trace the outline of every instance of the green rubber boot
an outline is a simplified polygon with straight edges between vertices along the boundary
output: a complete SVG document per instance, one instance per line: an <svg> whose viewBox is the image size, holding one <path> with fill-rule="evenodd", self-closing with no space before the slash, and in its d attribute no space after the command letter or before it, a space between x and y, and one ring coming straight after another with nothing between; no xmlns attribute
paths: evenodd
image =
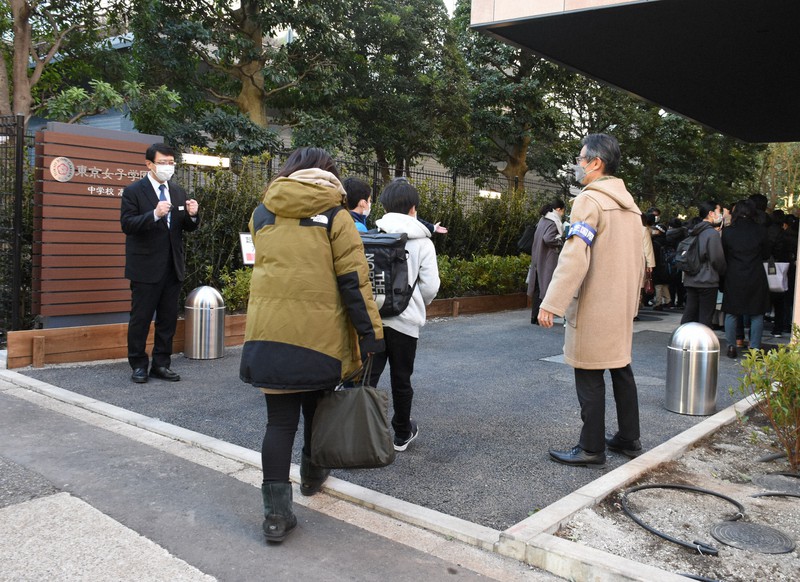
<svg viewBox="0 0 800 582"><path fill-rule="evenodd" d="M292 485L288 482L273 482L262 485L262 494L265 519L263 523L263 529L267 541L273 543L281 543L297 525L297 520L292 508Z"/></svg>
<svg viewBox="0 0 800 582"><path fill-rule="evenodd" d="M300 468L301 482L300 490L302 495L307 496L313 495L321 490L323 484L330 474L330 469L320 467L311 463L310 457L302 452Z"/></svg>

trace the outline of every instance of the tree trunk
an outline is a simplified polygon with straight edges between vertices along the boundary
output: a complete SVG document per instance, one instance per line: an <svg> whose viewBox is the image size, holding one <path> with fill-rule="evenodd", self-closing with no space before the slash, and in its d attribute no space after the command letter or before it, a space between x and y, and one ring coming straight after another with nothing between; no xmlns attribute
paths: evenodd
<svg viewBox="0 0 800 582"><path fill-rule="evenodd" d="M507 179L509 189L520 189L524 188L525 177L528 171L527 156L528 151L531 140L530 136L525 136L521 141L513 146L507 157L507 163L505 167L501 172Z"/></svg>
<svg viewBox="0 0 800 582"><path fill-rule="evenodd" d="M257 125L264 128L268 127L268 121L264 99L265 95L263 73L262 75L263 64L259 62L255 62L249 64L242 68L247 74L241 77L242 86L236 100L237 105L242 114L247 115L252 122Z"/></svg>
<svg viewBox="0 0 800 582"><path fill-rule="evenodd" d="M12 114L11 103L10 88L5 51L0 48L0 115L6 116Z"/></svg>
<svg viewBox="0 0 800 582"><path fill-rule="evenodd" d="M391 180L389 168L389 164L386 155L386 153L383 147L379 146L375 148L376 155L376 159L381 175L383 185L388 184Z"/></svg>
<svg viewBox="0 0 800 582"><path fill-rule="evenodd" d="M29 4L23 0L11 0L14 38L13 43L13 59L12 72L13 94L13 108L12 113L24 115L26 122L30 115L32 101L30 81L28 75L32 30L31 32L30 19L31 10Z"/></svg>

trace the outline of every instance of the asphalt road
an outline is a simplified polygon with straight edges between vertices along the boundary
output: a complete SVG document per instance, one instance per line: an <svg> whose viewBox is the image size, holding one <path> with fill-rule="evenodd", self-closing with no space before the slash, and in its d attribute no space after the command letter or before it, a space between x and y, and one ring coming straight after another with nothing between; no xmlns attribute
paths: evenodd
<svg viewBox="0 0 800 582"><path fill-rule="evenodd" d="M432 320L422 329L413 379L416 393L411 415L419 421L420 437L387 468L333 472L336 476L371 489L496 529L504 529L600 476L603 471L563 466L548 460L547 448L569 448L577 442L580 423L572 369L559 361L563 343L563 327L546 330L531 324L528 310ZM126 361L17 370L51 384L254 450L260 450L265 424L264 395L238 379L240 348L227 348L224 358L200 361L174 355L172 368L183 376L178 384L154 380L142 385L129 381L130 369ZM639 390L643 446L650 449L697 423L705 417L678 415L663 408L667 362L667 348L672 330L678 326L680 314L644 312L634 334L633 365ZM722 409L740 398L728 393L737 383L738 362L722 356L719 363L717 409ZM607 415L608 432L616 430L616 418L609 383ZM617 467L628 459L610 453L605 472ZM294 461L299 462L300 437L295 442ZM384 374L379 387L388 387L388 373Z"/></svg>

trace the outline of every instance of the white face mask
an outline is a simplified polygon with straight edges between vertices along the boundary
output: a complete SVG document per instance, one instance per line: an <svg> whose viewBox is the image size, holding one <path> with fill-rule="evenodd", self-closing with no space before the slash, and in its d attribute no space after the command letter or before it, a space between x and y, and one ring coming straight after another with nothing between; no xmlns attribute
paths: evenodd
<svg viewBox="0 0 800 582"><path fill-rule="evenodd" d="M170 164L154 164L155 168L154 174L159 182L167 182L174 174L175 166Z"/></svg>

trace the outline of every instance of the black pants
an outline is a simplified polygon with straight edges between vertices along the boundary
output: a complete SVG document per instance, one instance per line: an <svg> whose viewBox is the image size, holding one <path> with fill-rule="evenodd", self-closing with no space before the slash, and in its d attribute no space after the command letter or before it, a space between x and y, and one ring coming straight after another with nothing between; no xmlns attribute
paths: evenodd
<svg viewBox="0 0 800 582"><path fill-rule="evenodd" d="M575 375L577 396L581 407L581 416L583 424L578 445L589 453L598 453L605 450L605 393L604 370L591 370L575 368ZM639 410L637 389L631 365L610 370L617 413L619 432L619 437L627 441L633 441L640 438Z"/></svg>
<svg viewBox="0 0 800 582"><path fill-rule="evenodd" d="M148 364L148 356L146 350L146 342L151 322L155 313L154 343L152 354L152 365L159 367L170 367L173 340L177 324L179 295L182 283L178 279L173 268L169 267L161 281L151 284L131 281L132 302L127 336L128 352L128 359L132 368L146 368Z"/></svg>
<svg viewBox="0 0 800 582"><path fill-rule="evenodd" d="M686 287L686 302L685 307L681 321L681 324L692 322L698 322L710 328L712 325L713 317L716 307L716 300L718 291L717 287L706 288Z"/></svg>
<svg viewBox="0 0 800 582"><path fill-rule="evenodd" d="M266 430L262 444L262 467L264 483L273 482L288 482L294 441L299 424L301 409L304 421L304 440L303 453L310 456L311 429L318 399L323 391L310 391L284 394L266 394L267 418Z"/></svg>
<svg viewBox="0 0 800 582"><path fill-rule="evenodd" d="M384 326L385 352L373 354L373 367L369 382L371 386L377 387L381 375L388 361L390 368L390 379L394 413L392 419L392 425L396 436L401 439L405 439L411 436L411 409L414 391L411 384L418 339Z"/></svg>

